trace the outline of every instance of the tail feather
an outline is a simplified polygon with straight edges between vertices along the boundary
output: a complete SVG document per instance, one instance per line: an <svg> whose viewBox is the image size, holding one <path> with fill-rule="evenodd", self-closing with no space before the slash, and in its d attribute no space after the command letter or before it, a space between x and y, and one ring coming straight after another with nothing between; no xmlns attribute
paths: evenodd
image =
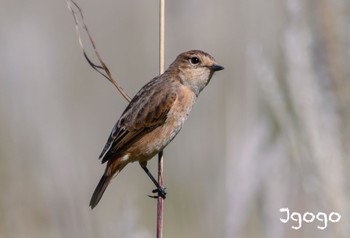
<svg viewBox="0 0 350 238"><path fill-rule="evenodd" d="M103 175L100 180L92 196L90 202L90 206L92 210L96 205L97 205L106 189L113 176L111 176Z"/></svg>
<svg viewBox="0 0 350 238"><path fill-rule="evenodd" d="M92 196L90 202L90 206L92 210L99 202L106 189L113 177L117 175L126 165L129 162L121 159L116 159L114 160L109 160L106 169L103 176L101 178Z"/></svg>

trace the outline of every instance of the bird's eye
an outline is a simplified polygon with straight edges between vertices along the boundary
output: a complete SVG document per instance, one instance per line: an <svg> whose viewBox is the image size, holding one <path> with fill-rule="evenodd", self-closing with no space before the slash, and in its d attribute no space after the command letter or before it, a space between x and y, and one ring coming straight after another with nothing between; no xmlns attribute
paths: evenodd
<svg viewBox="0 0 350 238"><path fill-rule="evenodd" d="M192 65L196 65L201 61L197 58L199 57L191 57L189 60Z"/></svg>

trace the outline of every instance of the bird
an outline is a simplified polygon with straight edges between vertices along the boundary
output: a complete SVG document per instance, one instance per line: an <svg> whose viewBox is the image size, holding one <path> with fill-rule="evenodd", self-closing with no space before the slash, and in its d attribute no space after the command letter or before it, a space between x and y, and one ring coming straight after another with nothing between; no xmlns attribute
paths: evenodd
<svg viewBox="0 0 350 238"><path fill-rule="evenodd" d="M114 126L106 143L99 157L102 163L107 163L104 173L92 195L90 202L91 210L97 205L110 182L126 165L132 162L139 162L141 168L145 171L156 187L153 191L165 200L166 194L165 187L161 187L147 168L147 162L160 152L171 142L181 129L200 93L210 82L214 72L225 69L216 63L215 59L209 54L200 50L191 50L179 54L164 73L154 78L142 87L132 99Z"/></svg>

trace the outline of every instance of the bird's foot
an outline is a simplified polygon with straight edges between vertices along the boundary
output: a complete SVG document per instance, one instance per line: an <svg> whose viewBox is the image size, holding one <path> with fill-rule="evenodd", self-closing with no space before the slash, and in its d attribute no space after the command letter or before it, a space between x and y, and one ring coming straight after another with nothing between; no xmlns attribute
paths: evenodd
<svg viewBox="0 0 350 238"><path fill-rule="evenodd" d="M166 197L166 193L167 195L166 188L167 187L159 187L157 188L153 190L152 189L152 193L158 193L158 195L153 195L155 196L147 195L152 198L157 198L162 197L164 200Z"/></svg>

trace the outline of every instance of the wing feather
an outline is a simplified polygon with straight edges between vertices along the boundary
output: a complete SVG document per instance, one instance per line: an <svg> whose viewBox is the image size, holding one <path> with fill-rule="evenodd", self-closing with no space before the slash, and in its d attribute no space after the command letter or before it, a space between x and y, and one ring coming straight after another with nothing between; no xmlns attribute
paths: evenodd
<svg viewBox="0 0 350 238"><path fill-rule="evenodd" d="M132 100L114 127L106 144L99 158L102 159L102 163L115 158L127 150L130 146L141 138L146 134L165 123L168 113L172 107L177 97L176 93L166 93L155 90L154 93L145 97L144 91L142 89Z"/></svg>

